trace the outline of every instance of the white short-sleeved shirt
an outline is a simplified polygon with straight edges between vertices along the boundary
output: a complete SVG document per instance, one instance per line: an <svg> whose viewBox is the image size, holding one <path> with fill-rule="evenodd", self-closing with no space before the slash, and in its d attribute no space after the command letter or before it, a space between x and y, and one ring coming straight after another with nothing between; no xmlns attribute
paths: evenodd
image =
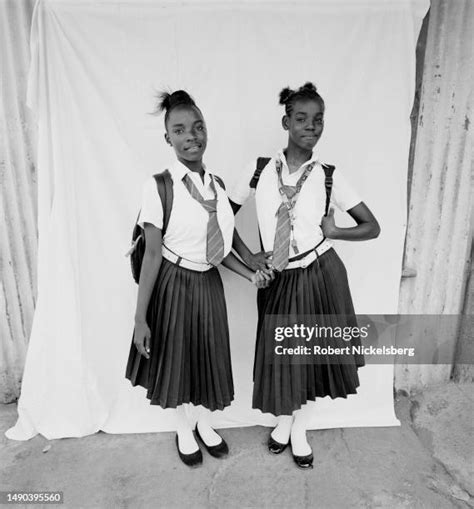
<svg viewBox="0 0 474 509"><path fill-rule="evenodd" d="M314 154L312 158L304 163L296 172L290 174L285 155L281 150L277 155L268 162L261 174L255 192L256 205L259 227L263 245L265 251L272 251L273 247L277 220L276 213L282 201L279 191L278 177L275 164L276 160L280 159L282 163L282 180L285 185L295 185L309 163L317 162L303 185L295 206L294 235L300 253L310 250L322 241L323 237L322 231L319 225L324 214L326 201L325 182L325 174L320 162ZM362 201L344 177L339 169L335 169L333 176L333 184L331 196L331 203L343 211L351 209ZM253 192L249 185L256 168L256 160L246 168L243 175L229 193L230 199L241 206ZM290 245L290 257L297 255Z"/></svg>
<svg viewBox="0 0 474 509"><path fill-rule="evenodd" d="M204 184L198 173L191 171L180 161L176 161L168 167L173 181L173 205L163 242L171 251L185 259L201 263L206 263L207 223L208 225L209 214L198 201L191 197L182 180L187 173L191 178L204 199L212 199L214 195L210 184L211 174L205 169ZM163 209L155 180L152 176L144 184L141 209L138 223L143 229L144 223L149 223L162 230L163 225ZM234 226L234 216L225 191L214 178L214 183L217 194L217 217L224 241L224 255L226 256L231 250Z"/></svg>

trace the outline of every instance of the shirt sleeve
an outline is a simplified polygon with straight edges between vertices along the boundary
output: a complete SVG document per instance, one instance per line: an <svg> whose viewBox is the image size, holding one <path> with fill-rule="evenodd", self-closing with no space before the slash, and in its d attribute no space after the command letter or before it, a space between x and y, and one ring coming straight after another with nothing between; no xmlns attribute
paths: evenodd
<svg viewBox="0 0 474 509"><path fill-rule="evenodd" d="M333 175L333 185L331 197L331 202L337 206L340 210L345 211L349 210L360 203L362 200L358 193L356 192L348 181L340 171L336 169Z"/></svg>
<svg viewBox="0 0 474 509"><path fill-rule="evenodd" d="M250 182L252 178L256 168L256 161L252 161L244 170L229 189L228 194L230 200L239 205L243 205L250 196L251 194Z"/></svg>
<svg viewBox="0 0 474 509"><path fill-rule="evenodd" d="M149 223L160 229L163 227L163 209L156 182L154 176L146 181L143 188L141 209L139 216L138 223L143 229L145 223Z"/></svg>

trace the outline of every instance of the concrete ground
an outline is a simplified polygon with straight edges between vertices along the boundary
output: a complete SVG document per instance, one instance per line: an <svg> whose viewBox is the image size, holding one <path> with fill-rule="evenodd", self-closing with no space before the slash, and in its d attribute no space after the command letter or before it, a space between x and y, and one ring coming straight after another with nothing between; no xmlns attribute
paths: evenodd
<svg viewBox="0 0 474 509"><path fill-rule="evenodd" d="M216 460L204 452L204 465L192 471L178 460L172 434L109 435L102 433L80 439L63 439L49 442L52 448L43 452L49 441L39 436L27 442L8 441L2 433L16 421L16 405L0 405L0 490L64 491L65 508L294 508L298 507L331 508L474 508L473 437L474 394L472 385L450 384L432 388L410 398L400 395L396 402L396 412L403 425L399 428L370 428L334 429L307 433L315 455L315 468L309 472L296 469L288 450L278 457L267 452L265 445L269 430L262 427L221 430L231 448L231 456L224 460Z"/></svg>

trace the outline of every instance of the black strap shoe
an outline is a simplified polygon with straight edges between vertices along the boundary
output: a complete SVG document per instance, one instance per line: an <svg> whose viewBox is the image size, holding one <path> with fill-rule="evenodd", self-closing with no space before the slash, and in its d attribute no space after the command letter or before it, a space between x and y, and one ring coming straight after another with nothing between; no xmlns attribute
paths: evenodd
<svg viewBox="0 0 474 509"><path fill-rule="evenodd" d="M297 466L302 469L312 469L313 467L313 455L311 452L311 454L304 456L297 456L293 454L293 458Z"/></svg>
<svg viewBox="0 0 474 509"><path fill-rule="evenodd" d="M309 455L299 456L295 455L292 451L292 455L295 462L298 467L302 469L312 469L313 467L313 455L312 451Z"/></svg>
<svg viewBox="0 0 474 509"><path fill-rule="evenodd" d="M175 439L178 452L179 456L183 463L190 467L196 467L202 464L203 460L202 453L200 449L199 449L193 453L189 454L185 454L181 452L179 448L178 436L176 433Z"/></svg>
<svg viewBox="0 0 474 509"><path fill-rule="evenodd" d="M272 438L271 434L270 434L267 445L268 445L268 451L274 454L279 454L283 452L286 448L288 444L289 443L283 444L277 441Z"/></svg>
<svg viewBox="0 0 474 509"><path fill-rule="evenodd" d="M195 431L196 435L203 444L210 455L216 458L222 458L228 455L229 451L228 446L224 439L221 436L221 442L214 446L208 446L202 438L198 430L198 428L196 425Z"/></svg>

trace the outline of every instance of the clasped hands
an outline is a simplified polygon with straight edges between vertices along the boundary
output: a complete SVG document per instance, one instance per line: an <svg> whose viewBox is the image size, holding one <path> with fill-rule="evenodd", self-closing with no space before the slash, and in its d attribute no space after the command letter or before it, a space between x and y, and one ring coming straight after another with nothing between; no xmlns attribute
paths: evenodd
<svg viewBox="0 0 474 509"><path fill-rule="evenodd" d="M272 266L272 252L261 252L248 255L244 261L255 272L250 281L258 287L256 288L266 288L271 282L275 276Z"/></svg>

